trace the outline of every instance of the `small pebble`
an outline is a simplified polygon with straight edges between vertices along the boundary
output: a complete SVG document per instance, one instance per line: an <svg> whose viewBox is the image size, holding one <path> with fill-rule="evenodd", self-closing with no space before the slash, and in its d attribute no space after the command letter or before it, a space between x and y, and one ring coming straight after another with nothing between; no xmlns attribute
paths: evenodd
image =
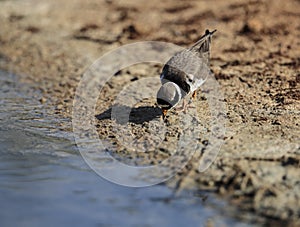
<svg viewBox="0 0 300 227"><path fill-rule="evenodd" d="M39 98L41 99L39 100L41 104L43 104L48 100L46 98L42 97L43 98Z"/></svg>

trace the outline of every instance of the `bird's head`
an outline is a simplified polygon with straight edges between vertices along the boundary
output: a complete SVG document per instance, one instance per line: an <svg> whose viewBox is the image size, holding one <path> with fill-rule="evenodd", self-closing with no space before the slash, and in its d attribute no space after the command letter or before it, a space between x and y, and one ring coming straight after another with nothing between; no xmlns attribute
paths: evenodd
<svg viewBox="0 0 300 227"><path fill-rule="evenodd" d="M157 93L157 102L158 106L162 109L163 115L164 116L166 115L167 111L171 109L176 106L179 102L181 100L182 96L181 90L178 85L172 82L167 82L161 86Z"/></svg>

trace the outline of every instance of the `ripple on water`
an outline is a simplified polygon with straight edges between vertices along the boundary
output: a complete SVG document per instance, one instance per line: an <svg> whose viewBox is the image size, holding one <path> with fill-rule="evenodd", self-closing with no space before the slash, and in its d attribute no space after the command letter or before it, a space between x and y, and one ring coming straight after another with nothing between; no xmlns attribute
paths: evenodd
<svg viewBox="0 0 300 227"><path fill-rule="evenodd" d="M51 116L51 106L42 105L39 101L41 94L37 91L23 84L18 83L15 75L0 71L0 102L1 106L0 113L0 137L1 147L0 151L2 154L25 153L45 154L49 155L66 156L77 153L76 151L71 133L67 133L61 130L61 126L59 126L63 120L65 126L70 128L70 120L62 118L58 120Z"/></svg>

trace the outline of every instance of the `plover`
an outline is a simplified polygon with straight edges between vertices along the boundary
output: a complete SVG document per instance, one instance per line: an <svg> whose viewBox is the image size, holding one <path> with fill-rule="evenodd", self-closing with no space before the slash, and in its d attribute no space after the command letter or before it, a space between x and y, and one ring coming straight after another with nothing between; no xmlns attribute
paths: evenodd
<svg viewBox="0 0 300 227"><path fill-rule="evenodd" d="M204 35L191 47L185 50L179 52L174 55L164 66L161 73L160 77L162 85L157 93L157 105L161 108L163 113L163 118L167 113L167 111L173 108L187 95L192 94L192 97L195 98L197 89L203 84L211 72L209 68L209 64L210 46L211 38L213 34L216 30L212 31L206 30Z"/></svg>

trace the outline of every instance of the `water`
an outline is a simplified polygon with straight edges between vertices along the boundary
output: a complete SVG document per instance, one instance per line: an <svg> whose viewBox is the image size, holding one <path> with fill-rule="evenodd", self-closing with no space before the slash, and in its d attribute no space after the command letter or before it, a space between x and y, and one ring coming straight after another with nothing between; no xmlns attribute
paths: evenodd
<svg viewBox="0 0 300 227"><path fill-rule="evenodd" d="M1 102L0 117L1 121L0 128L0 226L135 226L204 226L210 222L217 226L250 226L222 212L227 209L228 204L217 199L211 195L203 193L207 198L204 203L200 197L190 193L184 193L178 196L174 196L172 191L164 185L159 185L146 188L127 188L110 183L95 174L85 163L77 150L72 138L72 134L61 130L59 124L63 123L66 127L70 127L70 121L66 119L53 119L49 113L50 106L40 104L39 99L41 95L28 86L18 82L18 77L0 71L0 92Z"/></svg>

